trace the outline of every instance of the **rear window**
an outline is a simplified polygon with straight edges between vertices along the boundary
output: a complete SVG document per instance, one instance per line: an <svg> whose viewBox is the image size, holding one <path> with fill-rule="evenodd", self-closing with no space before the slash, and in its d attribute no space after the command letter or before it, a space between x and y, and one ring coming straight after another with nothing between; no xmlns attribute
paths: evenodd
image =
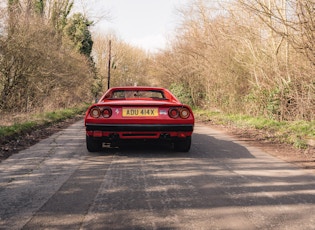
<svg viewBox="0 0 315 230"><path fill-rule="evenodd" d="M116 99L135 98L146 98L157 99L161 99L161 100L165 99L164 93L162 91L152 90L119 90L113 92L110 98L112 99Z"/></svg>

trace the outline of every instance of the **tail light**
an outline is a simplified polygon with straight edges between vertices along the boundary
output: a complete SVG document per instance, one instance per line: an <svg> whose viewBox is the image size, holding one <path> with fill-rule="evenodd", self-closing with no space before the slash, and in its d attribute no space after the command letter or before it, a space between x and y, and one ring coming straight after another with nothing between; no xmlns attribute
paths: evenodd
<svg viewBox="0 0 315 230"><path fill-rule="evenodd" d="M112 110L110 108L106 107L105 107L102 112L102 114L104 118L108 118L111 117L112 113Z"/></svg>
<svg viewBox="0 0 315 230"><path fill-rule="evenodd" d="M184 119L187 119L190 115L190 111L186 108L181 108L180 111L180 117Z"/></svg>
<svg viewBox="0 0 315 230"><path fill-rule="evenodd" d="M190 116L190 112L188 108L176 107L172 108L170 108L168 113L170 117L175 119L176 118L181 117L182 119L186 119Z"/></svg>
<svg viewBox="0 0 315 230"><path fill-rule="evenodd" d="M100 107L93 107L90 111L90 113L89 113L91 117L95 118L99 118L101 115L105 118L107 118L111 117L112 113L112 112L111 108L107 107L104 108Z"/></svg>
<svg viewBox="0 0 315 230"><path fill-rule="evenodd" d="M177 118L179 116L179 112L178 108L170 108L168 112L169 116L172 118Z"/></svg>
<svg viewBox="0 0 315 230"><path fill-rule="evenodd" d="M90 116L94 118L99 118L101 113L100 108L98 107L93 107L90 111Z"/></svg>

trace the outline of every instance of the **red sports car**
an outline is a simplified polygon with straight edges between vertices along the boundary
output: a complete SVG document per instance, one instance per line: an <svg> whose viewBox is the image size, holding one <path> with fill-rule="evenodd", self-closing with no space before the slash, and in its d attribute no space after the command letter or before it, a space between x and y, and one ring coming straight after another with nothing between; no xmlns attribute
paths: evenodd
<svg viewBox="0 0 315 230"><path fill-rule="evenodd" d="M85 119L86 133L86 143L88 151L93 152L101 150L104 144L108 144L112 146L119 146L120 143L130 140L148 140L168 141L174 144L174 150L179 151L186 152L190 150L191 142L191 138L194 126L194 116L190 107L181 103L170 91L164 88L152 87L115 87L109 89L98 102L89 107L86 113Z"/></svg>

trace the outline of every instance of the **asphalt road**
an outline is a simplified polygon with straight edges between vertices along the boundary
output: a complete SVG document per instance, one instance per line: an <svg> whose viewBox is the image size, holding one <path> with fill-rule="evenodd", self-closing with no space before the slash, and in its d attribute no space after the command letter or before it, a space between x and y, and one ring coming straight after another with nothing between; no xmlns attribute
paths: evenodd
<svg viewBox="0 0 315 230"><path fill-rule="evenodd" d="M12 156L0 164L0 229L177 229L315 229L315 173L304 170L273 157L259 149L245 144L221 132L199 124L195 126L191 151L187 153L178 153L162 145L131 146L123 149L109 149L99 153L88 153L85 147L85 136L83 122L81 121L26 150Z"/></svg>

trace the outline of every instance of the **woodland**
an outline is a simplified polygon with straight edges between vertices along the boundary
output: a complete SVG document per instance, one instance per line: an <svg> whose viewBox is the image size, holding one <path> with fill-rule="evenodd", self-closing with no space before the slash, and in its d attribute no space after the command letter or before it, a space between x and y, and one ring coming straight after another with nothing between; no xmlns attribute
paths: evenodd
<svg viewBox="0 0 315 230"><path fill-rule="evenodd" d="M200 108L267 118L282 121L313 121L315 116L315 0L234 0L226 1L194 0L178 9L177 12L181 20L176 29L172 31L166 48L157 52L151 53L129 44L122 40L113 32L107 34L91 32L94 22L85 15L73 11L73 0L7 0L0 3L0 114L34 113L71 107L93 102L97 98L107 89L109 71L111 77L110 86L136 85L162 86L170 89L181 101L190 105L194 108Z"/></svg>

